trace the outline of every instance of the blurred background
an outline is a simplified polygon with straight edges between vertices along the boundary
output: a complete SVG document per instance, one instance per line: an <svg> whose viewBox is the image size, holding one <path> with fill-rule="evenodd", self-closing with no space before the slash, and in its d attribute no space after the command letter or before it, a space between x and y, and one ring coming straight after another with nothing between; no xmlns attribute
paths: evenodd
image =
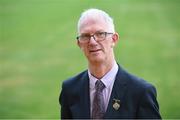
<svg viewBox="0 0 180 120"><path fill-rule="evenodd" d="M89 8L98 8L103 10L110 14L114 19L116 30L120 35L120 39L118 44L115 49L116 58L119 63L130 72L145 79L157 87L158 97L162 118L180 118L180 79L180 14L180 0L92 0L0 0L0 118L59 118L60 107L58 101L62 81L78 73L87 68L87 62L80 50L76 45L77 27L77 22L82 11Z"/></svg>

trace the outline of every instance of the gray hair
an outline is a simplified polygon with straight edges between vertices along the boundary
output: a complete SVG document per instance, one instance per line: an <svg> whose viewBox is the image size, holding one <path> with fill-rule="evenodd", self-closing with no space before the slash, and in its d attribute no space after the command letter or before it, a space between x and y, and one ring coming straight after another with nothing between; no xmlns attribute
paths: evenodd
<svg viewBox="0 0 180 120"><path fill-rule="evenodd" d="M115 30L114 23L113 24L113 19L104 11L98 9L92 8L90 9L89 9L83 12L80 17L78 23L78 34L80 32L80 28L82 23L85 19L90 18L96 20L100 18L101 18L107 23L111 33L112 31L114 34Z"/></svg>

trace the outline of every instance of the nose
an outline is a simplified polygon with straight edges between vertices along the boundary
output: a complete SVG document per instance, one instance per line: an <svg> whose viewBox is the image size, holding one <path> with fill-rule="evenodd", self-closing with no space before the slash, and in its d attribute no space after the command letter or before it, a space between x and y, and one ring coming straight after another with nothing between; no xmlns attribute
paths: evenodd
<svg viewBox="0 0 180 120"><path fill-rule="evenodd" d="M96 41L94 36L91 36L89 42L89 44L93 44L91 45L97 44L97 41Z"/></svg>

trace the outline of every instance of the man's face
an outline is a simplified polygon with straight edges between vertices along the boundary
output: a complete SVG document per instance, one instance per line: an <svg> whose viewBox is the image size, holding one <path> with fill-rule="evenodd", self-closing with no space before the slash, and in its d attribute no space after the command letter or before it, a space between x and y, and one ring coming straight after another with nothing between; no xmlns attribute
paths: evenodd
<svg viewBox="0 0 180 120"><path fill-rule="evenodd" d="M101 41L97 42L92 36L90 39L87 43L83 43L79 41L77 42L79 46L84 53L90 63L95 63L102 62L107 60L109 61L113 60L114 55L113 51L113 47L117 41L118 39L118 35L116 34L108 34L103 41ZM103 20L100 19L96 20L92 20L88 19L88 20L83 21L80 28L79 33L81 35L87 34L92 35L98 32L112 32L110 31L109 31L107 23Z"/></svg>

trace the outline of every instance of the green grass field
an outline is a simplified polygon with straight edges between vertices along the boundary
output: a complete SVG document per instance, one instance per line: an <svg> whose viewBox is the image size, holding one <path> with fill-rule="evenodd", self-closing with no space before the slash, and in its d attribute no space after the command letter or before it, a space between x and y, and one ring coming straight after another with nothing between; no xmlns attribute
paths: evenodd
<svg viewBox="0 0 180 120"><path fill-rule="evenodd" d="M156 86L158 93L158 98L161 114L163 118L180 118L180 79L180 18L179 14L180 10L180 0L0 0L0 85L0 118L59 118L59 108L58 99L61 88L62 81L86 69L87 65L86 60L80 50L76 45L75 37L77 36L76 25L81 12L88 8L97 8L102 9L109 13L114 19L116 30L120 35L119 45L115 47L115 52L118 63L120 64L130 72L147 80Z"/></svg>

